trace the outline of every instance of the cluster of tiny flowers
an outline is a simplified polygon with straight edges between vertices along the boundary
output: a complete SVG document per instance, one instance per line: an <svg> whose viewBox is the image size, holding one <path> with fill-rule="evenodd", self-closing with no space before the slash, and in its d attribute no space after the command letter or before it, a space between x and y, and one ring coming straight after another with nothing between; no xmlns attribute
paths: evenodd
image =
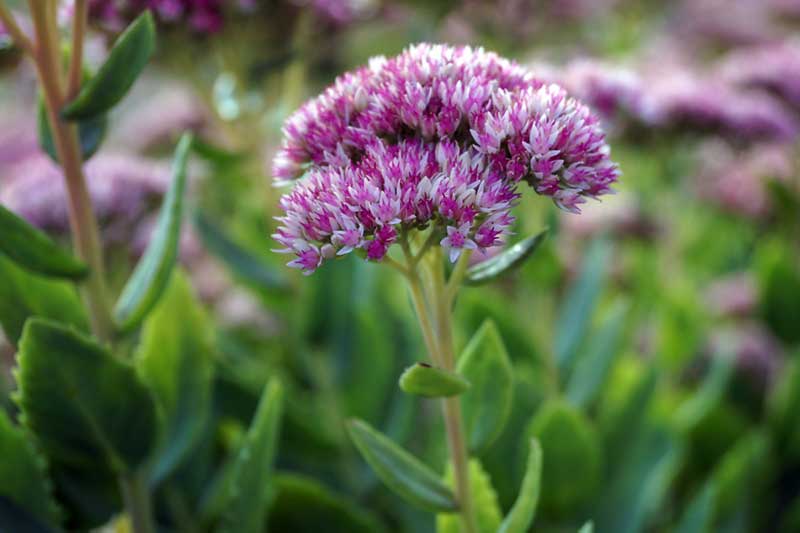
<svg viewBox="0 0 800 533"><path fill-rule="evenodd" d="M320 96L308 102L285 122L283 146L275 158L273 172L279 182L296 182L294 188L280 199L284 214L274 238L298 258L289 264L312 273L325 259L362 249L370 260L381 260L403 231L431 226L441 233L441 244L454 262L463 250L486 249L499 243L514 221L510 211L518 197L517 184L525 180L540 194L551 197L559 207L576 213L581 203L609 192L620 171L609 159L609 149L596 116L557 85L547 84L522 67L481 49L420 44L391 59L376 57L365 67L342 76Z"/></svg>

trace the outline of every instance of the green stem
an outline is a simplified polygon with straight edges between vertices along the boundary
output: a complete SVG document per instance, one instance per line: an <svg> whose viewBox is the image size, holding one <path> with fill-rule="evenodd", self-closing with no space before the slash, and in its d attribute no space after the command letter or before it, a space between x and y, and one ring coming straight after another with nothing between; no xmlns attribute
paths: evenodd
<svg viewBox="0 0 800 533"><path fill-rule="evenodd" d="M36 35L36 48L33 56L41 84L57 154L64 173L69 202L69 219L77 254L88 264L90 271L82 291L88 308L94 334L102 341L110 341L113 335L113 326L104 277L104 268L99 231L82 167L82 157L78 136L77 126L62 120L58 112L66 101L62 78L61 59L57 31L52 20L54 7L51 0L29 0L30 10Z"/></svg>
<svg viewBox="0 0 800 533"><path fill-rule="evenodd" d="M446 370L455 371L455 360L452 333L452 298L444 281L443 264L442 256L440 251L433 252L425 269L428 283L429 293L426 298L421 280L415 265L410 262L413 257L407 244L404 248L409 264L407 278L411 292L412 299L428 350L434 363ZM443 399L443 410L449 451L454 474L456 495L459 505L463 533L478 533L469 481L469 458L463 428L460 399L456 398ZM434 310L435 318L429 313L432 306Z"/></svg>
<svg viewBox="0 0 800 533"><path fill-rule="evenodd" d="M150 497L145 476L140 473L135 473L122 476L120 480L122 494L126 509L130 519L133 533L155 533L156 530L153 524Z"/></svg>

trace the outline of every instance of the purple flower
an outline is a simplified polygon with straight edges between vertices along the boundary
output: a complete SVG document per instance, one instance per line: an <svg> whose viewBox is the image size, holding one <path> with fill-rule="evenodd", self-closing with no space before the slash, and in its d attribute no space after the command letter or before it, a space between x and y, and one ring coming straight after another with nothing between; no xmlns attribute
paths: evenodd
<svg viewBox="0 0 800 533"><path fill-rule="evenodd" d="M794 41L788 41L781 43L747 48L735 51L728 55L719 67L721 76L732 84L752 88L756 87L765 89L779 96L795 108L800 109L800 42Z"/></svg>
<svg viewBox="0 0 800 533"><path fill-rule="evenodd" d="M295 188L280 199L284 215L274 238L298 258L290 264L311 273L325 259L361 248L370 260L382 260L391 245L407 230L431 226L443 235L441 244L455 260L463 249L488 248L501 242L514 220L510 212L518 197L517 184L522 180L566 210L577 211L580 202L607 194L620 173L609 157L609 150L597 117L557 85L545 83L517 65L481 49L420 44L391 59L376 57L365 67L342 76L320 96L308 102L285 122L283 146L275 158L273 170L278 182L295 182Z"/></svg>

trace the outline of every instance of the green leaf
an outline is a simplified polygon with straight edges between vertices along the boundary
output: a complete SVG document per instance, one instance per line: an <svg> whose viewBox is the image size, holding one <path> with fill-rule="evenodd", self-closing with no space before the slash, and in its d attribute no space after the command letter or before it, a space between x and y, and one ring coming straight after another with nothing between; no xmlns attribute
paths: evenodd
<svg viewBox="0 0 800 533"><path fill-rule="evenodd" d="M0 411L0 468L0 496L6 497L32 515L53 526L59 522L58 510L51 495L52 487L47 476L44 458L39 455L21 428L15 427L4 411Z"/></svg>
<svg viewBox="0 0 800 533"><path fill-rule="evenodd" d="M153 392L163 415L163 434L151 475L152 482L156 483L164 478L182 462L193 448L209 420L211 403L213 366L212 353L213 348L211 335L213 328L194 295L189 283L181 272L176 272L165 295L144 323L141 342L137 354L137 366L143 380Z"/></svg>
<svg viewBox="0 0 800 533"><path fill-rule="evenodd" d="M487 449L501 433L511 411L513 395L513 378L511 362L496 326L491 320L487 320L475 334L458 360L458 372L473 386L461 396L469 448L472 453L479 454Z"/></svg>
<svg viewBox="0 0 800 533"><path fill-rule="evenodd" d="M353 441L364 458L384 483L396 493L411 503L423 509L435 512L442 511L454 511L457 507L452 491L433 470L365 422L357 419L348 422L348 430Z"/></svg>
<svg viewBox="0 0 800 533"><path fill-rule="evenodd" d="M546 229L538 234L527 238L517 243L495 256L469 268L466 274L465 281L466 285L479 285L491 282L521 266L532 255L547 236L548 230Z"/></svg>
<svg viewBox="0 0 800 533"><path fill-rule="evenodd" d="M712 482L708 482L690 502L676 528L674 533L710 533L714 513L714 507L716 496L716 485Z"/></svg>
<svg viewBox="0 0 800 533"><path fill-rule="evenodd" d="M108 118L105 113L79 121L78 126L78 134L82 157L84 161L89 160L99 149L105 138L108 127ZM43 98L40 96L37 108L37 125L39 144L42 149L55 163L60 164L50 122Z"/></svg>
<svg viewBox="0 0 800 533"><path fill-rule="evenodd" d="M542 482L542 449L538 439L531 439L526 472L516 501L496 533L525 533L529 530L533 523L541 492Z"/></svg>
<svg viewBox="0 0 800 533"><path fill-rule="evenodd" d="M557 326L555 335L554 350L557 364L560 370L565 371L569 369L588 328L591 316L594 310L601 290L605 281L611 250L610 244L605 239L597 239L589 246L578 278L565 296L563 305L556 322Z"/></svg>
<svg viewBox="0 0 800 533"><path fill-rule="evenodd" d="M567 383L565 394L567 399L574 405L579 408L587 406L596 399L621 349L622 334L625 326L629 305L618 301L593 336L591 345L587 348L587 352L577 363Z"/></svg>
<svg viewBox="0 0 800 533"><path fill-rule="evenodd" d="M4 496L0 495L0 531L18 533L54 533L55 530L46 525L15 502Z"/></svg>
<svg viewBox="0 0 800 533"><path fill-rule="evenodd" d="M800 453L800 353L795 351L789 358L778 379L778 383L774 386L769 398L768 407L768 418L776 447L790 457L797 458Z"/></svg>
<svg viewBox="0 0 800 533"><path fill-rule="evenodd" d="M62 110L62 116L69 120L79 120L97 117L107 112L122 100L139 76L155 50L156 38L155 26L152 15L149 11L145 11L123 32L114 45L106 61L93 78L83 86L77 97Z"/></svg>
<svg viewBox="0 0 800 533"><path fill-rule="evenodd" d="M578 533L593 533L594 531L594 527L593 522L590 521L585 524L581 528Z"/></svg>
<svg viewBox="0 0 800 533"><path fill-rule="evenodd" d="M288 280L282 272L274 268L234 241L202 213L196 212L194 218L194 225L203 243L208 251L223 262L232 272L236 276L253 287L271 291L289 289Z"/></svg>
<svg viewBox="0 0 800 533"><path fill-rule="evenodd" d="M0 317L0 322L6 335L12 343L17 344L26 320L33 316L43 317L74 326L84 331L89 329L88 319L74 286L68 282L40 277L20 268L8 258L0 254Z"/></svg>
<svg viewBox="0 0 800 533"><path fill-rule="evenodd" d="M385 533L386 529L373 514L357 506L349 500L332 491L312 478L293 474L280 473L275 476L276 494L270 509L266 531L301 533L317 533L323 531L327 533Z"/></svg>
<svg viewBox="0 0 800 533"><path fill-rule="evenodd" d="M767 435L757 428L740 439L733 446L722 458L712 474L710 481L716 485L715 517L727 517L732 515L745 504L752 494L758 493L759 483L766 476L765 465L769 459L770 443Z"/></svg>
<svg viewBox="0 0 800 533"><path fill-rule="evenodd" d="M88 272L87 266L59 247L45 234L32 226L4 206L0 205L0 251L20 265L31 271L44 275L77 279L85 277Z"/></svg>
<svg viewBox="0 0 800 533"><path fill-rule="evenodd" d="M122 331L130 331L140 324L157 303L168 284L172 271L177 259L183 209L183 200L187 177L187 165L193 136L186 134L181 139L176 150L172 171L172 181L161 208L156 229L147 248L126 285L115 308L115 317Z"/></svg>
<svg viewBox="0 0 800 533"><path fill-rule="evenodd" d="M733 375L734 365L734 356L724 352L714 357L708 374L699 390L687 400L679 406L674 415L674 420L677 428L685 432L689 432L699 424L722 400Z"/></svg>
<svg viewBox="0 0 800 533"><path fill-rule="evenodd" d="M759 297L760 313L767 324L776 336L791 346L800 342L800 328L796 328L800 320L800 270L788 245L764 246L766 251L762 252L766 257L762 259L759 268Z"/></svg>
<svg viewBox="0 0 800 533"><path fill-rule="evenodd" d="M474 459L469 461L469 478L473 509L478 530L478 533L496 533L502 519L497 497L489 477L478 460ZM459 515L451 513L439 513L436 519L437 533L461 533L461 519ZM455 483L451 465L446 476L450 484Z"/></svg>
<svg viewBox="0 0 800 533"><path fill-rule="evenodd" d="M602 454L599 436L584 415L569 405L558 399L544 405L532 420L527 432L527 436L537 438L541 444L543 456L547 459L543 462L541 486L546 488L541 495L543 504L551 510L565 511L573 508L587 499L595 489L600 479Z"/></svg>
<svg viewBox="0 0 800 533"><path fill-rule="evenodd" d="M461 394L470 388L470 383L458 374L434 367L425 363L417 363L404 371L399 380L400 388L405 392L409 394L431 398L455 396Z"/></svg>
<svg viewBox="0 0 800 533"><path fill-rule="evenodd" d="M273 378L266 387L243 444L237 455L229 483L229 489L225 511L218 531L236 533L260 533L264 530L270 494L273 463L275 458L283 406L283 388L277 380Z"/></svg>
<svg viewBox="0 0 800 533"><path fill-rule="evenodd" d="M23 414L22 421L36 436L51 462L82 468L96 468L104 463L117 472L133 471L145 461L154 447L156 436L156 412L152 397L131 366L114 358L105 348L83 334L44 319L34 318L26 323L20 343L18 378L19 389L17 400Z"/></svg>

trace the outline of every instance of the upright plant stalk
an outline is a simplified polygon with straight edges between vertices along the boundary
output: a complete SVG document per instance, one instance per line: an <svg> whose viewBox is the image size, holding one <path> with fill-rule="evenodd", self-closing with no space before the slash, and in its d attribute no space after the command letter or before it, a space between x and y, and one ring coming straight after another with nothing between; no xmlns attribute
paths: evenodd
<svg viewBox="0 0 800 533"><path fill-rule="evenodd" d="M77 126L61 119L59 111L70 98L66 90L76 93L80 86L81 63L79 58L72 59L69 76L69 86L65 87L55 16L56 3L52 0L28 0L36 37L36 41L32 48L33 58L40 81L57 154L64 173L69 202L69 220L77 254L89 267L90 271L82 291L90 316L93 332L97 338L108 343L113 335L113 325L104 276L104 266L98 226L82 167L82 157ZM74 56L81 52L86 23L76 21L75 30L79 35L73 35ZM76 5L76 17L86 17L85 3L79 0Z"/></svg>
<svg viewBox="0 0 800 533"><path fill-rule="evenodd" d="M452 335L452 322L451 318L454 293L453 288L459 285L468 261L468 254L463 254L452 275L449 283L445 285L441 250L435 248L422 263L412 258L409 249L405 247L408 265L406 272L413 302L427 348L434 363L451 372L455 372L455 359ZM463 533L478 533L478 529L473 506L469 475L469 459L463 427L460 399L456 397L442 399L448 447L454 475L456 497L458 501ZM425 283L420 277L417 264L422 267ZM427 250L423 249L419 254L425 254Z"/></svg>

